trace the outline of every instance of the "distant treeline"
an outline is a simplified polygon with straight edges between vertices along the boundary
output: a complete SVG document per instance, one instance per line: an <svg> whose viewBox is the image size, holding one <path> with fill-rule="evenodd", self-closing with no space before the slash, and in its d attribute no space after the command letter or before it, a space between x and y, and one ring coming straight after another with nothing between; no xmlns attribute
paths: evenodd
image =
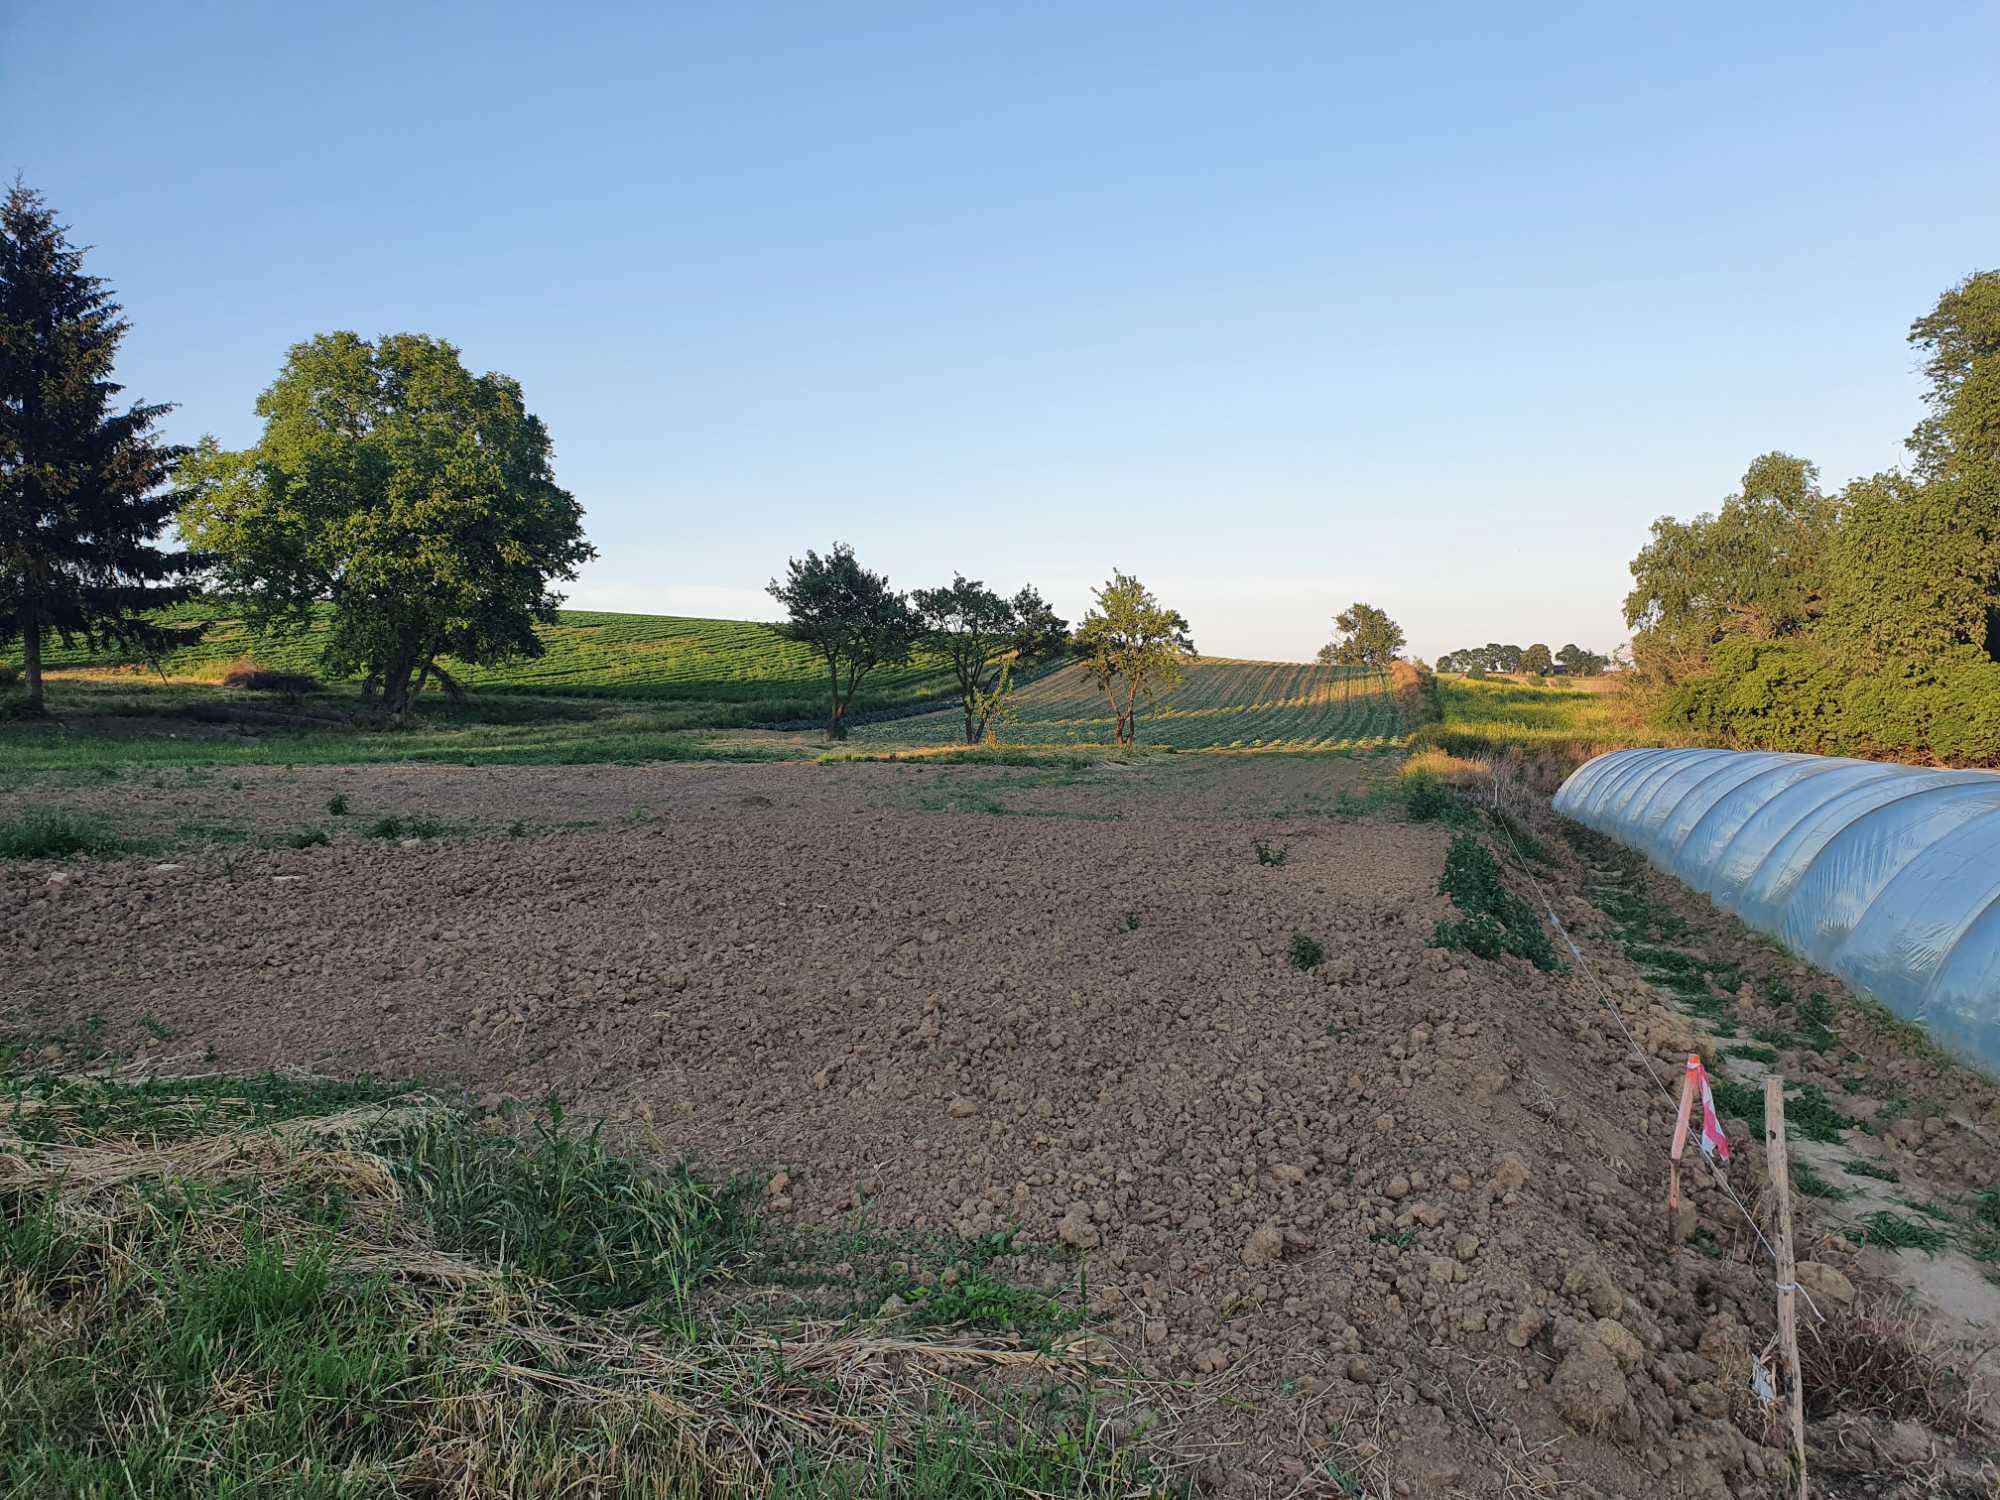
<svg viewBox="0 0 2000 1500"><path fill-rule="evenodd" d="M1446 653L1438 658L1435 670L1476 675L1493 672L1510 673L1524 672L1545 676L1557 671L1573 676L1596 676L1604 672L1610 664L1610 658L1571 643L1552 653L1545 644L1537 643L1525 648L1511 644L1490 643Z"/></svg>
<svg viewBox="0 0 2000 1500"><path fill-rule="evenodd" d="M1923 354L1928 414L1907 441L1908 465L1823 493L1813 463L1780 451L1759 456L1718 511L1683 521L1663 517L1631 567L1636 584L1626 602L1637 688L1661 730L1727 744L1987 765L2000 764L2000 271L1986 271L1953 287L1910 329L1909 342Z"/></svg>

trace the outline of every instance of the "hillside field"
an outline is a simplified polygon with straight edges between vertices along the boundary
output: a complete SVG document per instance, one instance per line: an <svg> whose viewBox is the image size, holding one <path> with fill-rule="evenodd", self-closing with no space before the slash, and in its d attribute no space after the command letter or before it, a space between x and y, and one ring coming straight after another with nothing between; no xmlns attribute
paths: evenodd
<svg viewBox="0 0 2000 1500"><path fill-rule="evenodd" d="M824 667L809 650L785 639L769 623L641 614L565 610L554 625L538 628L545 655L492 668L451 664L452 673L467 689L481 692L769 706L769 718L812 717L824 712ZM110 672L202 682L219 682L232 663L245 657L286 672L318 673L323 637L318 627L290 635L258 635L229 602L204 599L162 612L163 625L202 628L199 642L167 652L156 661L115 648L97 652L50 641L44 660L51 673ZM858 711L880 710L932 699L951 690L951 679L934 659L921 656L906 666L880 669L868 679ZM0 663L20 664L19 645L0 653Z"/></svg>
<svg viewBox="0 0 2000 1500"><path fill-rule="evenodd" d="M1369 750L1390 748L1404 730L1385 675L1361 669L1209 658L1190 664L1180 684L1138 715L1137 736L1141 744L1170 746L1176 749ZM1114 720L1105 697L1079 665L1070 665L1019 688L1015 697L1016 721L1001 727L1000 739L1031 745L1109 743L1114 735ZM963 741L963 715L955 708L861 726L851 736L857 745L947 745Z"/></svg>

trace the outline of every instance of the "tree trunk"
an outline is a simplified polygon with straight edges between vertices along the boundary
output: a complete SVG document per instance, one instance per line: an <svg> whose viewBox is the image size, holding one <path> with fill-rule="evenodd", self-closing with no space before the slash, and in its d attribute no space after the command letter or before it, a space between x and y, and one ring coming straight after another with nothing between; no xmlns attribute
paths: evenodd
<svg viewBox="0 0 2000 1500"><path fill-rule="evenodd" d="M847 738L848 730L846 720L847 703L836 699L832 708L827 731L828 740L843 741Z"/></svg>
<svg viewBox="0 0 2000 1500"><path fill-rule="evenodd" d="M27 702L31 710L39 711L44 705L44 685L42 659L43 626L38 613L32 605L23 605L20 614L20 629L23 641L24 661L24 680Z"/></svg>
<svg viewBox="0 0 2000 1500"><path fill-rule="evenodd" d="M384 705L400 725L407 711L412 681L417 665L413 659L396 660L386 666L383 674L382 687Z"/></svg>

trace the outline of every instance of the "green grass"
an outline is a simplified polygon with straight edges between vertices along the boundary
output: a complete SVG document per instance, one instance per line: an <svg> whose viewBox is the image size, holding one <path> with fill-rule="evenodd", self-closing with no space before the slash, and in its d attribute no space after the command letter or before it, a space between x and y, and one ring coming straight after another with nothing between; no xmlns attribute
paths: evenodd
<svg viewBox="0 0 2000 1500"><path fill-rule="evenodd" d="M619 1494L673 1500L1056 1496L1087 1500L1162 1493L1130 1459L1098 1442L1089 1385L1054 1378L1055 1343L1084 1320L1081 1302L1014 1285L1002 1270L1011 1237L955 1248L945 1276L910 1285L912 1313L890 1328L790 1320L775 1273L802 1242L757 1215L758 1188L641 1164L552 1109L519 1133L495 1130L405 1085L221 1078L139 1084L17 1076L0 1081L0 1147L16 1164L0 1191L0 1494L216 1499L278 1494L328 1499L410 1493L420 1476L447 1476L454 1494ZM987 1387L957 1349L971 1338L1017 1362L1005 1387Z"/></svg>
<svg viewBox="0 0 2000 1500"><path fill-rule="evenodd" d="M1324 960L1324 951L1322 945L1308 934L1298 933L1291 938L1288 954L1292 967L1304 971L1309 971L1318 967Z"/></svg>
<svg viewBox="0 0 2000 1500"><path fill-rule="evenodd" d="M67 857L80 854L103 857L125 852L129 844L94 819L59 808L33 811L0 825L0 858L24 860Z"/></svg>
<svg viewBox="0 0 2000 1500"><path fill-rule="evenodd" d="M1887 1211L1880 1211L1863 1218L1847 1231L1848 1237L1856 1243L1864 1245L1872 1244L1891 1249L1915 1249L1933 1253L1946 1247L1952 1238L1948 1230L1902 1217Z"/></svg>
<svg viewBox="0 0 2000 1500"><path fill-rule="evenodd" d="M1798 1159L1791 1159L1790 1164L1790 1174L1793 1187L1804 1196L1830 1201L1840 1201L1850 1196L1848 1191L1829 1181L1810 1165Z"/></svg>
<svg viewBox="0 0 2000 1500"><path fill-rule="evenodd" d="M1405 728L1386 675L1352 668L1205 658L1189 665L1181 682L1139 713L1136 732L1139 744L1185 750L1215 749L1385 751L1399 744ZM1013 696L1018 718L1005 729L1005 740L1027 746L1110 744L1116 726L1104 693L1091 682L1081 666L1070 664L1025 684ZM963 739L963 718L956 708L859 726L852 733L857 746L895 748L953 745Z"/></svg>
<svg viewBox="0 0 2000 1500"><path fill-rule="evenodd" d="M471 692L652 700L656 702L750 705L774 718L814 718L824 713L824 666L809 649L784 639L770 623L565 609L553 625L536 627L543 656L489 668L450 664L453 675ZM53 642L45 649L45 665L53 672L88 668L218 683L231 663L245 656L284 672L317 673L325 637L325 617L296 637L258 636L228 600L207 598L160 612L160 622L176 628L201 627L201 641L166 653L156 663L114 646L101 651ZM855 711L898 707L952 696L956 687L942 661L921 656L908 665L880 668L868 678ZM18 647L0 662L19 662Z"/></svg>
<svg viewBox="0 0 2000 1500"><path fill-rule="evenodd" d="M1436 678L1443 717L1436 723L1418 731L1413 741L1420 745L1433 745L1459 755L1480 756L1508 750L1529 753L1553 750L1584 755L1630 743L1630 731L1619 724L1615 688L1609 683L1586 690L1552 678L1546 685L1445 674Z"/></svg>

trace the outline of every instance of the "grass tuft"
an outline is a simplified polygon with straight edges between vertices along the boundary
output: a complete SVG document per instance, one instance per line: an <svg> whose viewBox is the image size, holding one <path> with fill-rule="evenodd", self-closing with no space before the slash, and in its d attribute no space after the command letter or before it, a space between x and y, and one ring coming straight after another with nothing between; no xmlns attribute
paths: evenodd
<svg viewBox="0 0 2000 1500"><path fill-rule="evenodd" d="M95 819L61 809L34 811L0 826L0 857L24 860L67 857L80 854L101 857L127 852L128 844Z"/></svg>
<svg viewBox="0 0 2000 1500"><path fill-rule="evenodd" d="M1304 971L1309 971L1318 967L1325 960L1323 946L1315 939L1305 933L1295 933L1292 938L1289 947L1289 958L1294 968Z"/></svg>

